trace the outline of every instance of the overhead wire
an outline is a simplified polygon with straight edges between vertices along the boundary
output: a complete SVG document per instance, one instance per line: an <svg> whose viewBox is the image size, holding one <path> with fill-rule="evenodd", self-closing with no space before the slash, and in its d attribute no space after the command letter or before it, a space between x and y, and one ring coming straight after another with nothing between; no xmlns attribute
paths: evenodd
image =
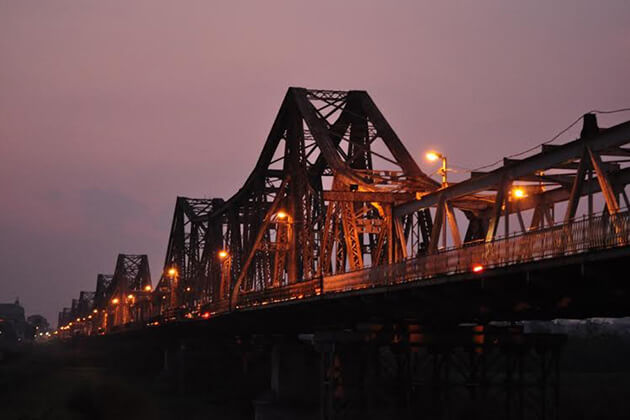
<svg viewBox="0 0 630 420"><path fill-rule="evenodd" d="M560 131L550 139L543 142L524 151L506 156L506 158L512 158L516 157L521 156L534 150L544 145L549 144L553 142L569 130L579 122L587 114L611 114L630 111L630 108L622 108L614 110L592 110L588 112L581 115L567 127ZM503 161L503 158L490 164L479 167L472 171L476 171L494 166Z"/></svg>

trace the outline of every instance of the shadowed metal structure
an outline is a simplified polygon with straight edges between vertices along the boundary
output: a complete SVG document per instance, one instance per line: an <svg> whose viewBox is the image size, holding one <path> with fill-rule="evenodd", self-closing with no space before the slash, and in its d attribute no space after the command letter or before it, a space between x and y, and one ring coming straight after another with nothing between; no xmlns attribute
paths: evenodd
<svg viewBox="0 0 630 420"><path fill-rule="evenodd" d="M113 276L99 275L91 315L79 315L92 294L84 294L60 315L61 335L108 334L112 341L135 340L149 352L158 349L164 372L177 365L177 378L207 366L226 371L203 376L199 384L217 383L222 389L228 381L207 381L241 373L249 385L256 353L270 362L262 370L270 373L259 391L271 388L275 401L311 401L318 395L320 419L347 418L409 418L454 418L463 409L470 418L558 418L558 361L564 337L527 333L518 325L492 326L493 321L629 315L630 285L624 275L630 255L630 219L625 188L630 181L630 121L602 130L593 114L585 114L580 138L562 145L543 145L542 150L522 159L504 159L502 167L486 172L472 172L470 179L458 183L446 182L446 161L443 155L442 184L423 173L366 92L288 89L255 168L239 191L228 200L177 197L163 271L156 288L152 291L147 255L119 255ZM275 418L274 406L257 400L257 418ZM199 352L193 369L185 368L194 355ZM289 419L290 405L281 404ZM231 392L244 392L242 385Z"/></svg>
<svg viewBox="0 0 630 420"><path fill-rule="evenodd" d="M504 159L503 166L488 172L473 172L470 179L456 183L438 183L423 173L368 94L363 91L333 91L290 88L287 92L254 169L241 189L228 200L177 197L163 272L155 291L151 289L146 256L120 256L112 282L106 291L98 286L95 299L98 310L108 309L115 325L123 325L146 316L149 310L155 319L171 320L200 317L304 299L308 301L366 290L382 290L407 284L422 288L441 279L474 278L495 269L524 266L538 261L555 260L612 249L627 250L630 231L629 217L620 204L629 205L625 187L630 180L629 156L630 121L607 129L599 128L594 114L585 114L580 138L562 145L544 145L541 152L520 160ZM131 308L145 308L133 316ZM596 205L604 205L601 214L595 210Z"/></svg>
<svg viewBox="0 0 630 420"><path fill-rule="evenodd" d="M272 289L313 287L322 277L376 265L390 264L406 257L402 228L393 226L392 209L395 204L410 200L417 191L429 192L439 185L422 172L366 92L321 91L291 88L287 93L254 170L238 193L227 201L178 198L169 241L165 271L171 276L164 276L158 290L170 283L170 308L207 303L217 311L236 305L241 295L246 299ZM404 219L409 231L411 216Z"/></svg>
<svg viewBox="0 0 630 420"><path fill-rule="evenodd" d="M107 315L106 328L144 320L150 318L151 292L151 280L147 255L137 255L119 254L117 260L116 267L106 294L110 297Z"/></svg>

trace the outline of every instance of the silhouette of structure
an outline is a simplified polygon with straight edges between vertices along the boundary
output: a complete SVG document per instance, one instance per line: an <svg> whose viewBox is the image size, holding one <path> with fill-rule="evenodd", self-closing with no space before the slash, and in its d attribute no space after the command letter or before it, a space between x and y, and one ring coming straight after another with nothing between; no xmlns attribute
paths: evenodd
<svg viewBox="0 0 630 420"><path fill-rule="evenodd" d="M436 182L423 173L367 92L288 89L253 172L236 194L227 200L177 197L163 272L153 291L146 255L119 255L113 278L99 275L95 294L74 301L69 313L60 313L61 334L120 332L164 327L165 334L194 325L224 335L315 333L312 343L322 351L322 418L332 418L350 406L349 382L362 368L347 359L355 347L388 345L403 349L394 358L407 396L429 385L415 375L431 364L431 388L444 416L450 390L445 384L455 382L489 393L494 379L503 378L506 412L522 409L528 374L521 369L529 354L538 359L539 413L548 413L553 365L557 361L559 341L505 330L488 333L483 328L489 321L628 315L628 286L618 274L626 269L630 248L629 201L624 187L630 182L630 121L605 129L598 127L595 114L585 114L580 138L562 145L543 145L541 151L522 159L504 159L502 166L486 172L472 171L470 179L458 183ZM460 357L469 361L463 380L454 378L450 366ZM482 331L451 334L452 326L465 322L479 323ZM501 359L502 373L491 374L486 354L495 354ZM375 331L361 331L358 325L377 323ZM368 357L366 367L379 365ZM87 328L68 323L74 318ZM365 388L356 395L368 398ZM432 326L430 334L422 332L425 326Z"/></svg>

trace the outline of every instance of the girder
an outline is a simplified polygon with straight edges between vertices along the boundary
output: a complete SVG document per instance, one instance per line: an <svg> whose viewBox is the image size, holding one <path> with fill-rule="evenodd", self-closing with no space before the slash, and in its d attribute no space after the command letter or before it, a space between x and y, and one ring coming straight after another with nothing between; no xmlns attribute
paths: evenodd
<svg viewBox="0 0 630 420"><path fill-rule="evenodd" d="M501 167L488 172L473 171L469 180L442 185L423 173L366 91L335 91L288 88L256 164L243 186L230 199L177 197L164 264L158 285L152 290L147 255L119 255L113 276L99 275L95 293L84 292L59 317L66 321L88 313L93 308L98 331L153 318L167 320L223 313L242 308L322 294L403 283L450 273L470 273L472 263L481 261L495 267L547 257L557 252L571 253L626 245L629 240L628 215L619 208L630 204L624 188L630 181L630 167L624 159L630 155L630 122L600 130L594 115L586 114L580 139L561 145L544 145L541 152L522 159L505 159ZM595 215L593 195L600 193L605 215ZM584 220L578 221L580 199L587 196L588 207Z"/></svg>

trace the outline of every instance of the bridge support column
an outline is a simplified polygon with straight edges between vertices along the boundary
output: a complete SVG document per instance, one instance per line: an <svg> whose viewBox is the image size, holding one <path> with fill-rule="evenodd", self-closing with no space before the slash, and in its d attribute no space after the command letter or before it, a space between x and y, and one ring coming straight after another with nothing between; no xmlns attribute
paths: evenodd
<svg viewBox="0 0 630 420"><path fill-rule="evenodd" d="M273 345L271 352L271 361L270 390L255 401L256 420L311 419L318 419L318 400L319 394L318 383L319 357L311 345L296 341L282 340Z"/></svg>
<svg viewBox="0 0 630 420"><path fill-rule="evenodd" d="M321 397L321 420L398 418L447 419L457 418L480 419L516 419L527 418L558 419L558 359L564 336L525 334L518 328L491 328L483 326L430 331L425 331L417 325L408 325L388 330L384 329L377 334L354 332L341 332L315 338L322 357Z"/></svg>

